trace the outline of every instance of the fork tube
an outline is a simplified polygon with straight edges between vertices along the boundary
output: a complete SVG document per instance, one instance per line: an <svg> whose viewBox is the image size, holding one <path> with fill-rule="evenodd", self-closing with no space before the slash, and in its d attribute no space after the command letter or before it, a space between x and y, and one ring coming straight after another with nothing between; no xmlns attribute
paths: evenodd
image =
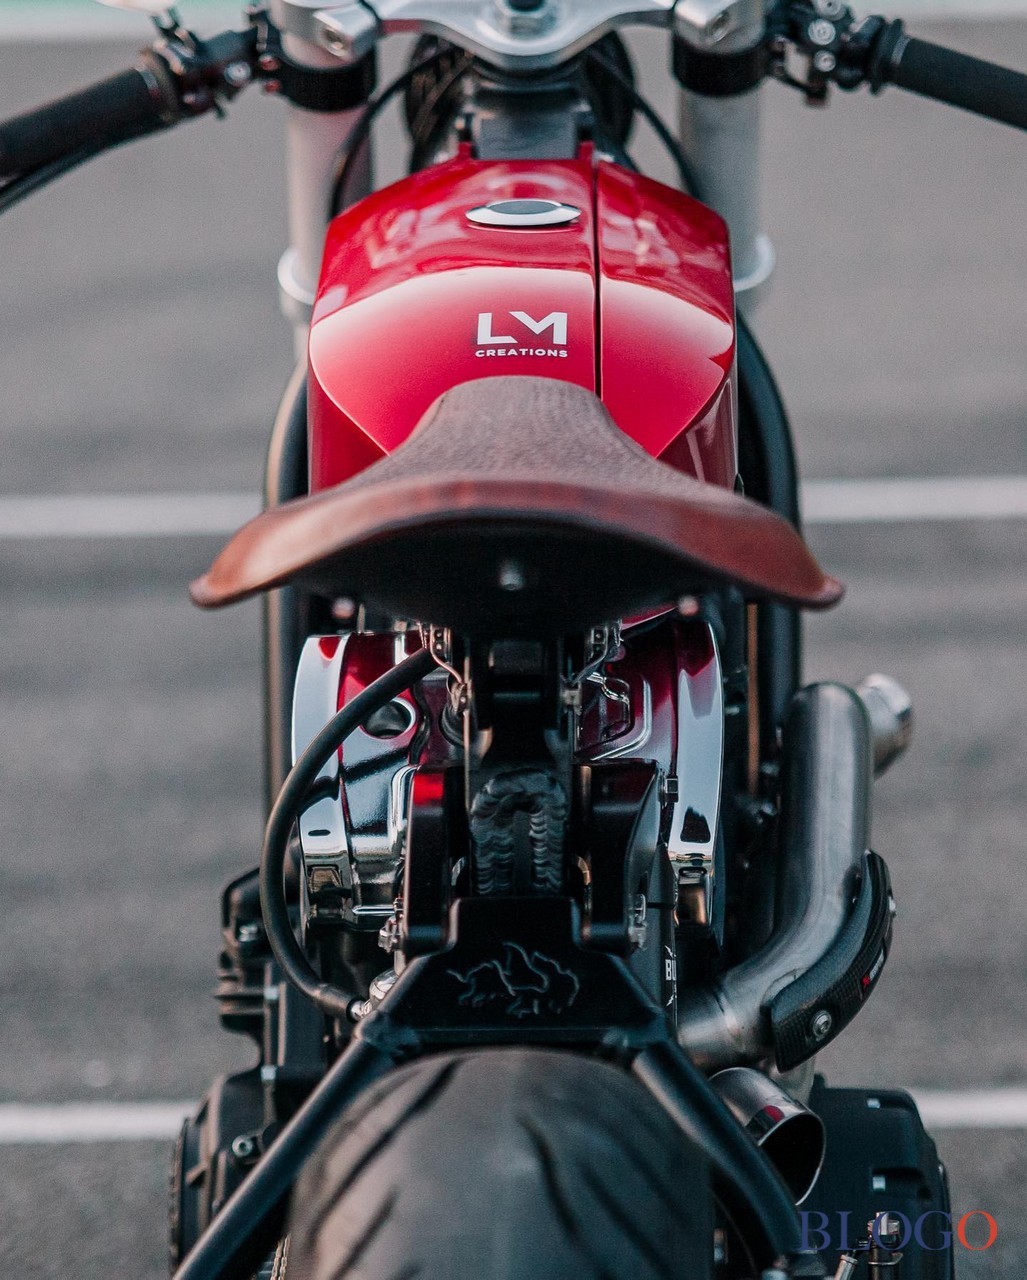
<svg viewBox="0 0 1027 1280"><path fill-rule="evenodd" d="M361 106L338 112L311 111L289 104L287 108L286 156L290 246L280 261L278 274L283 313L294 326L297 358L305 358L311 309L319 277L334 177L339 151L363 111ZM283 35L283 48L290 58L312 68L338 68L339 59L315 43L287 33ZM352 199L359 199L370 192L373 180L372 150L367 145L356 163L349 188ZM277 21L284 25L278 2L271 8Z"/></svg>
<svg viewBox="0 0 1027 1280"><path fill-rule="evenodd" d="M774 264L773 248L761 229L761 177L760 154L761 87L747 92L723 97L710 97L682 88L679 99L679 124L681 140L697 178L702 199L726 219L730 231L736 292L743 306L757 288L768 280Z"/></svg>
<svg viewBox="0 0 1027 1280"><path fill-rule="evenodd" d="M760 165L761 84L766 73L766 13L770 0L681 0L675 9L673 70L679 85L679 137L697 179L699 197L723 216L730 230L735 288L741 302L752 301L758 288L767 281L775 263L770 240L761 232Z"/></svg>

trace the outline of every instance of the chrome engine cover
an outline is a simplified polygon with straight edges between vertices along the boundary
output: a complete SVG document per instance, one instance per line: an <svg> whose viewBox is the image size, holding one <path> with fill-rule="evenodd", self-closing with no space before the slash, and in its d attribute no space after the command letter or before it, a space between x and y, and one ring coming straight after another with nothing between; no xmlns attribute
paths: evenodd
<svg viewBox="0 0 1027 1280"><path fill-rule="evenodd" d="M724 732L722 670L715 640L708 623L668 615L653 628L625 629L621 649L585 682L577 727L576 759L583 764L632 759L655 761L661 773L662 831L679 884L694 885L712 920L715 856L721 796ZM412 778L417 766L428 758L455 757L459 750L440 729L447 698L446 673L440 669L418 691L401 694L373 723L356 730L318 776L326 792L303 813L299 826L303 858L303 912L305 920L328 916L355 925L376 929L391 917L399 888ZM292 744L294 761L337 710L415 648L420 641L401 633L349 633L308 638L302 651L295 683Z"/></svg>

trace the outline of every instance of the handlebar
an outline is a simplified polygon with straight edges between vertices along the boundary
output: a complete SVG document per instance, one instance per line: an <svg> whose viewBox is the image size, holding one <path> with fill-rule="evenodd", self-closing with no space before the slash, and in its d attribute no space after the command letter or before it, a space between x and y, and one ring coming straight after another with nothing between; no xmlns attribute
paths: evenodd
<svg viewBox="0 0 1027 1280"><path fill-rule="evenodd" d="M887 83L1021 129L1027 129L1027 75L905 34L902 23L898 21L887 27L870 68L870 87L876 92Z"/></svg>
<svg viewBox="0 0 1027 1280"><path fill-rule="evenodd" d="M226 33L201 41L182 28L162 29L162 39L141 53L135 67L0 124L0 181L9 180L0 193L0 208L8 207L4 200L10 188L31 187L79 162L110 148L213 110L218 111L260 73L259 30L252 26L246 31Z"/></svg>
<svg viewBox="0 0 1027 1280"><path fill-rule="evenodd" d="M137 66L0 125L0 213L51 179L104 150L221 107L255 79L307 110L338 111L367 102L374 88L374 54L332 69L309 68L291 61L282 47L281 35L261 8L252 9L250 28L201 41L181 27L161 27L162 39L141 54ZM810 101L823 102L830 82L848 91L867 83L876 94L889 83L1022 129L1027 129L1027 75L906 35L902 22L873 17L857 21L843 0L778 0L769 15L765 44L743 55L744 72L757 82L767 72L801 89ZM785 64L788 46L809 56L808 79L795 80ZM736 73L738 57L704 56ZM695 85L699 92L730 93L738 89Z"/></svg>
<svg viewBox="0 0 1027 1280"><path fill-rule="evenodd" d="M80 150L99 151L175 124L183 116L174 83L165 63L152 54L143 55L139 65L0 124L0 177L6 178L42 167Z"/></svg>
<svg viewBox="0 0 1027 1280"><path fill-rule="evenodd" d="M1027 129L1027 75L905 34L903 21L875 16L857 20L843 0L779 0L769 19L771 75L803 91L810 103L824 103L830 83L848 92L868 84L875 95L890 84L1017 128ZM808 58L807 79L798 81L788 70L786 51L790 45Z"/></svg>

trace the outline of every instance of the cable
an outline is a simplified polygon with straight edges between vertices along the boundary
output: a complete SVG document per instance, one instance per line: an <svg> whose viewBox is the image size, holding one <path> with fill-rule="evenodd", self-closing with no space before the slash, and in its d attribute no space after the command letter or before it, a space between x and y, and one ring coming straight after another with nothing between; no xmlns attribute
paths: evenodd
<svg viewBox="0 0 1027 1280"><path fill-rule="evenodd" d="M695 198L702 199L699 184L691 165L677 140L655 110L615 66L593 48L588 55L588 60L600 66L630 97L635 106L644 116L673 159L684 189Z"/></svg>
<svg viewBox="0 0 1027 1280"><path fill-rule="evenodd" d="M310 793L325 763L348 736L372 714L435 669L436 660L428 649L422 649L381 676L341 709L316 736L289 773L274 804L266 829L259 873L259 885L262 914L269 944L286 978L328 1016L344 1019L357 994L324 981L312 966L294 934L283 883L289 840L296 817L309 801Z"/></svg>
<svg viewBox="0 0 1027 1280"><path fill-rule="evenodd" d="M344 207L345 194L356 158L367 140L372 126L378 115L398 93L406 89L417 75L438 65L448 55L448 49L442 51L410 67L369 103L344 143L332 185L328 213L330 220Z"/></svg>
<svg viewBox="0 0 1027 1280"><path fill-rule="evenodd" d="M439 81L425 97L410 128L413 145L410 166L413 171L419 170L430 156L430 152L441 128L445 123L445 117L438 117L434 114L473 63L473 58L468 55L456 63Z"/></svg>

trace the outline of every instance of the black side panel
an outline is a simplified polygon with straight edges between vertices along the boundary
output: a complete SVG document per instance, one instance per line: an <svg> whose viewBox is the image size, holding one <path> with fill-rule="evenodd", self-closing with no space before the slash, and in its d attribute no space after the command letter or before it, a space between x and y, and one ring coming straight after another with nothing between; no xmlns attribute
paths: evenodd
<svg viewBox="0 0 1027 1280"><path fill-rule="evenodd" d="M236 1190L260 1153L260 1135L265 1126L263 1090L258 1067L216 1080L195 1115L186 1121L176 1146L170 1178L170 1259L172 1271L179 1266L226 1199ZM238 1154L232 1149L235 1141L240 1140Z"/></svg>
<svg viewBox="0 0 1027 1280"><path fill-rule="evenodd" d="M789 421L771 370L750 329L738 315L739 440L740 470L746 495L768 506L800 529L798 474ZM758 675L761 713L761 757L766 758L774 749L776 732L790 701L801 682L802 643L799 611L778 605L766 604L759 607Z"/></svg>
<svg viewBox="0 0 1027 1280"><path fill-rule="evenodd" d="M809 1105L824 1121L827 1133L827 1151L824 1166L809 1198L801 1207L812 1247L824 1244L816 1229L821 1226L830 1233L831 1247L823 1249L828 1272L832 1274L842 1247L840 1213L848 1212L848 1245L865 1237L867 1223L879 1212L902 1213L913 1227L925 1212L934 1211L950 1212L948 1182L934 1143L925 1130L913 1099L903 1091L830 1088L817 1076ZM953 1250L936 1248L949 1224L935 1215L922 1223L921 1236L930 1248L923 1248L913 1238L903 1250L901 1280L954 1280Z"/></svg>

